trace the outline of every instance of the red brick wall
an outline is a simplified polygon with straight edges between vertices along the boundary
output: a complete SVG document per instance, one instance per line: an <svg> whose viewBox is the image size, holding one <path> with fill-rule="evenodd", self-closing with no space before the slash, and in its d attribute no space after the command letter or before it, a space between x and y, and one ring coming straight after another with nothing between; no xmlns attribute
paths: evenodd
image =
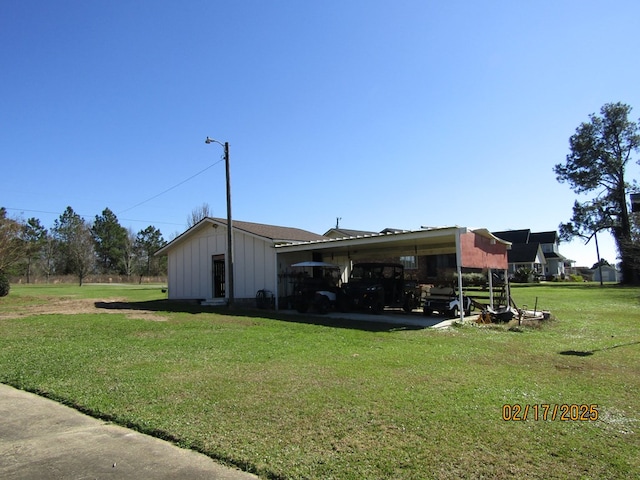
<svg viewBox="0 0 640 480"><path fill-rule="evenodd" d="M462 266L472 268L489 268L506 270L508 267L507 252L506 245L498 242L494 242L490 239L472 232L468 232L460 236Z"/></svg>

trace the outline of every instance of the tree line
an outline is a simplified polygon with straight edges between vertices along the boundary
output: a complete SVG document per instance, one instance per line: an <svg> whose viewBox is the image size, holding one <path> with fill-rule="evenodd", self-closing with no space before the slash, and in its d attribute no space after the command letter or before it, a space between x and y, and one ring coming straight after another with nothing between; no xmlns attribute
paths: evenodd
<svg viewBox="0 0 640 480"><path fill-rule="evenodd" d="M132 279L136 277L166 275L166 257L154 257L154 253L167 243L158 229L151 225L137 232L122 226L113 212L108 207L90 223L68 206L48 230L35 216L26 220L8 217L6 208L0 206L0 276L8 294L8 276L26 277L27 283L31 283L36 276L48 279L55 275L75 275L81 286L85 278L91 274L121 275ZM3 289L0 284L0 297Z"/></svg>

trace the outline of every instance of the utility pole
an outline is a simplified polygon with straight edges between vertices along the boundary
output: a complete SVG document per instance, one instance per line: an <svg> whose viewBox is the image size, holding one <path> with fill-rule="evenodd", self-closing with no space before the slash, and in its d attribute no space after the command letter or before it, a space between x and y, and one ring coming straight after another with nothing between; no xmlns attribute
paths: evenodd
<svg viewBox="0 0 640 480"><path fill-rule="evenodd" d="M228 306L231 307L234 302L234 259L233 236L233 231L231 207L231 190L230 171L229 148L229 143L225 141L224 148L226 175L226 185L227 207L227 238L228 272Z"/></svg>
<svg viewBox="0 0 640 480"><path fill-rule="evenodd" d="M216 143L224 147L224 152L226 175L227 224L227 256L226 266L228 271L226 272L228 284L225 287L228 306L232 307L234 300L234 259L233 236L233 229L231 207L231 190L230 171L229 148L229 143L225 142L224 144L217 140L207 137L205 141L206 144Z"/></svg>

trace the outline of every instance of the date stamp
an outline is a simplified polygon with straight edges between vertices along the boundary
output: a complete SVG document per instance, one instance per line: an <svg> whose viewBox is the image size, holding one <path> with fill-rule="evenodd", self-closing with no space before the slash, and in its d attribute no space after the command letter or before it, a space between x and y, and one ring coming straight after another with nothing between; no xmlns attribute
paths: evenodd
<svg viewBox="0 0 640 480"><path fill-rule="evenodd" d="M507 421L525 421L529 420L538 421L596 421L599 417L598 404L527 404L523 405L517 404L504 404L502 407L502 420Z"/></svg>

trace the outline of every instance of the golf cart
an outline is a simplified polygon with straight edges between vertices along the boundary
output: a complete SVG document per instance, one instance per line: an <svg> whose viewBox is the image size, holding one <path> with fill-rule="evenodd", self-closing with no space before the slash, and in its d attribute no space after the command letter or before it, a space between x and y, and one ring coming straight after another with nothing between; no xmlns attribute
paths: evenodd
<svg viewBox="0 0 640 480"><path fill-rule="evenodd" d="M463 295L462 300L463 302L462 309L460 305L460 298L455 287L439 287L432 287L428 290L427 295L424 299L423 308L423 313L426 317L432 315L434 311L446 316L457 317L461 309L466 316L470 315L472 303L470 298Z"/></svg>
<svg viewBox="0 0 640 480"><path fill-rule="evenodd" d="M336 307L340 290L340 266L322 262L307 261L290 265L294 272L293 304L297 311L301 313L307 312L312 307L316 312L323 314Z"/></svg>

